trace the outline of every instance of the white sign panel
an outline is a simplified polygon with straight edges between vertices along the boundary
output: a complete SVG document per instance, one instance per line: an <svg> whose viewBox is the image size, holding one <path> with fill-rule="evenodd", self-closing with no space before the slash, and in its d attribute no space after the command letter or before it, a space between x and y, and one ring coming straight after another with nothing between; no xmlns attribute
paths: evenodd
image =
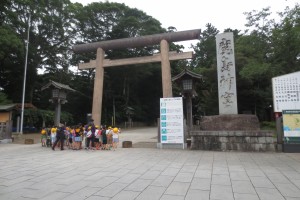
<svg viewBox="0 0 300 200"><path fill-rule="evenodd" d="M300 72L297 72L289 74L272 78L273 96L273 102L274 112L282 112L282 110L291 110L300 109Z"/></svg>
<svg viewBox="0 0 300 200"><path fill-rule="evenodd" d="M216 35L217 62L218 82L219 106L219 114L238 114L237 105L236 79L235 65L234 48L233 33L231 32Z"/></svg>
<svg viewBox="0 0 300 200"><path fill-rule="evenodd" d="M184 136L183 115L183 104L182 97L176 97L174 98L161 98L160 101L160 125L161 139L161 143L182 143L183 145L184 140Z"/></svg>

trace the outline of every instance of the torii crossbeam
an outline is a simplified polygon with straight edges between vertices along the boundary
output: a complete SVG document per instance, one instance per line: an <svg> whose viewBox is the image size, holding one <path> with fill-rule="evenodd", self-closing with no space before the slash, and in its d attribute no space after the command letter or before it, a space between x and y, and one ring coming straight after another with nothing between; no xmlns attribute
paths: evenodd
<svg viewBox="0 0 300 200"><path fill-rule="evenodd" d="M104 68L109 67L126 65L139 64L154 62L161 62L162 74L163 98L172 97L172 90L171 75L170 60L174 60L191 59L193 55L193 52L182 52L184 53L169 52L169 43L190 40L199 39L201 31L200 29L195 29L195 30L167 33L144 36L132 38L128 38L104 41L87 44L82 44L73 46L74 53L84 53L93 51L97 51L96 60L92 60L88 63L79 63L79 69L84 69L95 68L96 70L95 74L93 98L92 117L94 119L94 123L100 125L101 123L102 101L104 74ZM141 57L110 60L104 58L105 50L132 48L148 46L160 44L160 53L149 56Z"/></svg>

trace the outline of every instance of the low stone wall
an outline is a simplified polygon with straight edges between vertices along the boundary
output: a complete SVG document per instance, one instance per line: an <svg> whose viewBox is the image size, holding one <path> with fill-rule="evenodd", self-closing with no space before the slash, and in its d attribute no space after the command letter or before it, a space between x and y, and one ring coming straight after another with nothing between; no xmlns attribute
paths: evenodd
<svg viewBox="0 0 300 200"><path fill-rule="evenodd" d="M275 152L277 145L277 139L275 136L275 132L271 131L194 131L196 130L190 132L191 140L191 150L211 150L228 151L232 150L239 151L252 151L263 152L270 151Z"/></svg>
<svg viewBox="0 0 300 200"><path fill-rule="evenodd" d="M225 114L223 115L203 116L201 120L200 121L200 126L201 130L210 131L233 131L238 130L247 131L252 130L250 131L256 130L254 131L260 130L260 126L259 121L256 115L238 114Z"/></svg>

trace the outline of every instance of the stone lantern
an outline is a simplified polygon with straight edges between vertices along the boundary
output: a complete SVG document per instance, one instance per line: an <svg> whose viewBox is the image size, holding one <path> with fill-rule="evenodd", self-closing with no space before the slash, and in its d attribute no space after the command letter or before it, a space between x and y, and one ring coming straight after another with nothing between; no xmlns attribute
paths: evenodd
<svg viewBox="0 0 300 200"><path fill-rule="evenodd" d="M182 96L186 99L186 115L187 125L187 129L188 137L190 131L193 127L192 108L192 98L197 95L197 94L194 87L195 84L193 83L197 80L202 80L202 75L196 73L189 70L185 68L181 73L172 78L172 81L175 81L179 83L181 87L181 92Z"/></svg>
<svg viewBox="0 0 300 200"><path fill-rule="evenodd" d="M55 104L55 109L54 124L55 126L59 126L60 122L61 110L61 104L63 104L67 103L67 92L71 91L74 92L75 90L71 88L67 85L63 84L50 80L50 82L41 88L42 91L49 88L52 90L51 100L50 98L49 101Z"/></svg>

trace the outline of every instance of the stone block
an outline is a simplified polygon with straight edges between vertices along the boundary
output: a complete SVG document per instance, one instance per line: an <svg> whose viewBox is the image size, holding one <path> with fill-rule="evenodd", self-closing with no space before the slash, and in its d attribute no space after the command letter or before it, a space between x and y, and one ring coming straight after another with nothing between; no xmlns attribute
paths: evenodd
<svg viewBox="0 0 300 200"><path fill-rule="evenodd" d="M256 137L250 137L250 143L254 144L257 143L258 143L258 138Z"/></svg>
<svg viewBox="0 0 300 200"><path fill-rule="evenodd" d="M237 143L232 143L231 146L232 150L238 150L238 148L239 148Z"/></svg>
<svg viewBox="0 0 300 200"><path fill-rule="evenodd" d="M231 137L235 136L235 132L234 131L233 131L226 132L229 134L227 135Z"/></svg>
<svg viewBox="0 0 300 200"><path fill-rule="evenodd" d="M228 141L228 137L219 137L219 141L222 143L227 143Z"/></svg>
<svg viewBox="0 0 300 200"><path fill-rule="evenodd" d="M246 143L251 143L251 137L246 137L244 138L245 142Z"/></svg>
<svg viewBox="0 0 300 200"><path fill-rule="evenodd" d="M271 137L265 137L266 143L267 144L272 144L277 142L277 138Z"/></svg>
<svg viewBox="0 0 300 200"><path fill-rule="evenodd" d="M267 143L266 142L266 141L265 137L258 137L258 143L263 144Z"/></svg>
<svg viewBox="0 0 300 200"><path fill-rule="evenodd" d="M227 144L229 143L221 143L221 144L220 148L221 146L221 150L226 151L227 150L231 150L227 148Z"/></svg>
<svg viewBox="0 0 300 200"><path fill-rule="evenodd" d="M235 142L238 143L245 143L245 141L244 137L235 137Z"/></svg>
<svg viewBox="0 0 300 200"><path fill-rule="evenodd" d="M233 132L234 134L234 136L241 137L245 135L245 133L240 131Z"/></svg>
<svg viewBox="0 0 300 200"><path fill-rule="evenodd" d="M258 143L256 144L251 144L253 148L254 151L261 152L265 152L266 150L266 145L264 144Z"/></svg>
<svg viewBox="0 0 300 200"><path fill-rule="evenodd" d="M122 144L122 148L132 148L132 141L123 141Z"/></svg>
<svg viewBox="0 0 300 200"><path fill-rule="evenodd" d="M236 137L228 137L228 142L232 143L236 143L237 141L236 142Z"/></svg>
<svg viewBox="0 0 300 200"><path fill-rule="evenodd" d="M224 131L220 131L218 135L221 137L228 136L228 132Z"/></svg>
<svg viewBox="0 0 300 200"><path fill-rule="evenodd" d="M282 144L276 144L277 153L278 152L283 152Z"/></svg>
<svg viewBox="0 0 300 200"><path fill-rule="evenodd" d="M34 139L25 139L24 143L27 144L34 144Z"/></svg>
<svg viewBox="0 0 300 200"><path fill-rule="evenodd" d="M253 151L251 143L243 143L241 144L240 145L240 151Z"/></svg>
<svg viewBox="0 0 300 200"><path fill-rule="evenodd" d="M272 143L274 144L266 144L266 150L264 151L268 151L275 152L276 150L276 144Z"/></svg>

